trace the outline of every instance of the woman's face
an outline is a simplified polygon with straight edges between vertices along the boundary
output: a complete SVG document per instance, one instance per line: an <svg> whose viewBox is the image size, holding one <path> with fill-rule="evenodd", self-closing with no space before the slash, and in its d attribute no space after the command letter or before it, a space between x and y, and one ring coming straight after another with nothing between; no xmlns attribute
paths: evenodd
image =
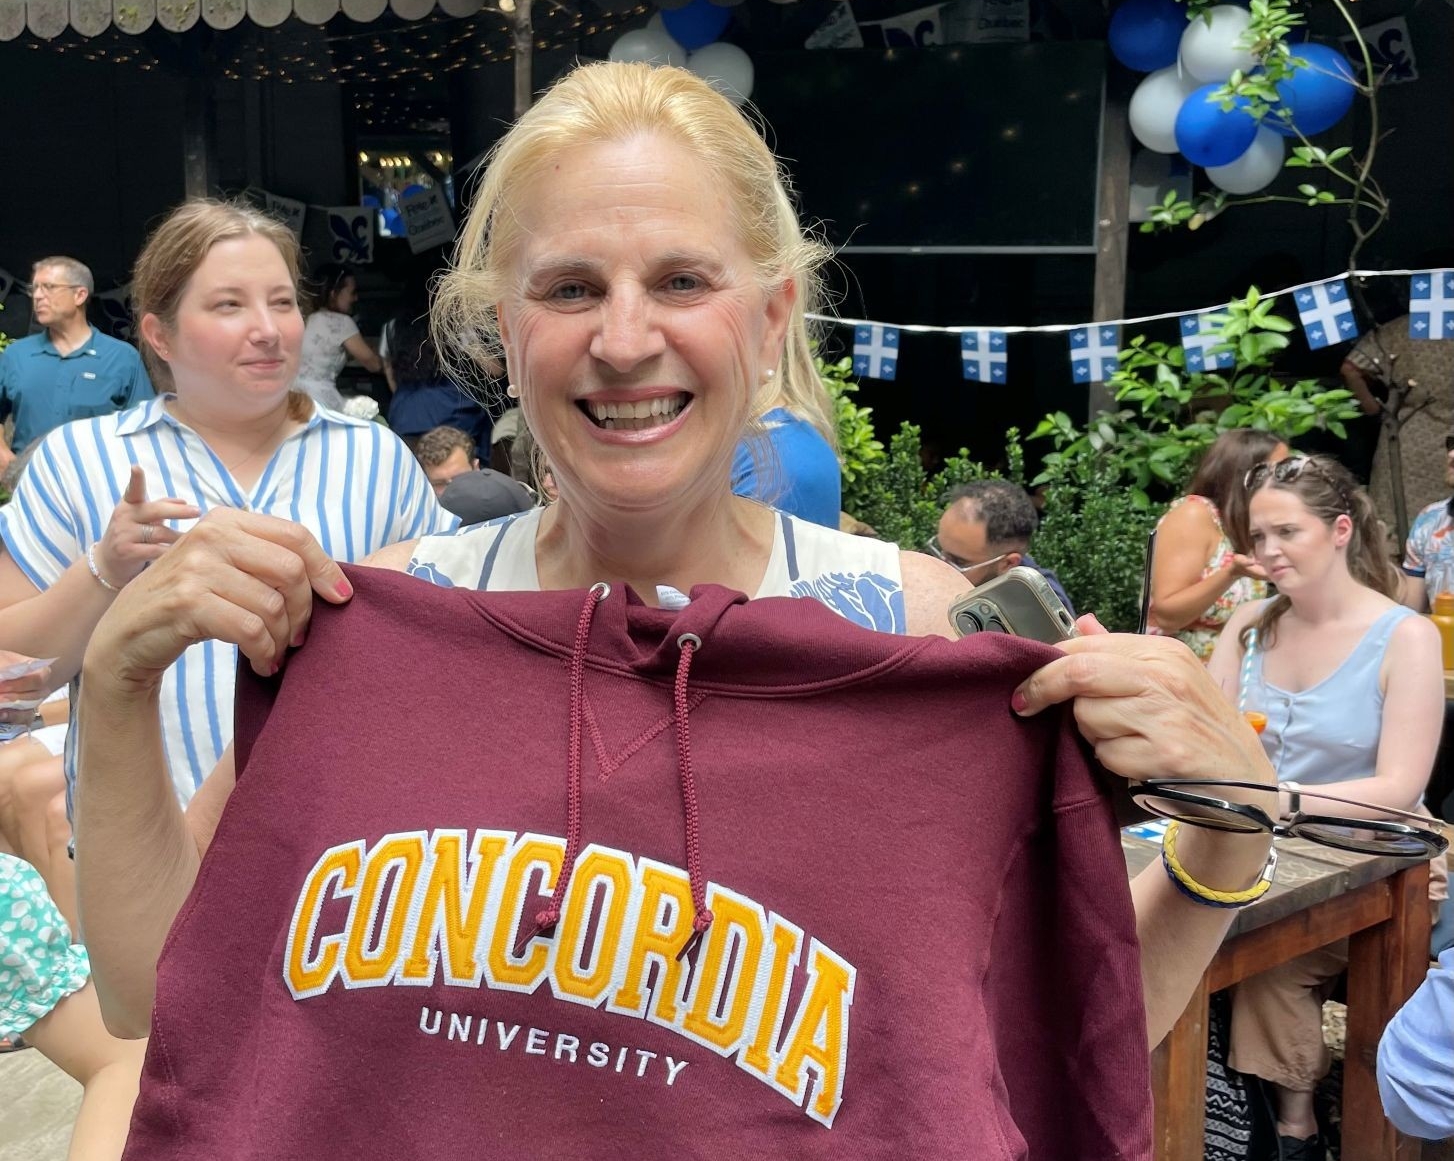
<svg viewBox="0 0 1454 1161"><path fill-rule="evenodd" d="M247 414L285 399L297 370L303 332L303 322L292 277L278 249L264 237L249 235L216 243L193 274L180 298L174 324L169 328L151 313L142 318L143 333L170 367L179 397L185 402L206 402L210 408Z"/></svg>
<svg viewBox="0 0 1454 1161"><path fill-rule="evenodd" d="M498 310L511 381L518 387L526 420L548 459L561 494L571 505L633 511L693 503L728 489L731 460L765 369L778 365L793 301L790 282L764 291L732 220L726 194L696 157L671 140L640 135L627 141L580 146L559 154L550 170L517 198L520 247L512 257L512 287Z"/></svg>
<svg viewBox="0 0 1454 1161"><path fill-rule="evenodd" d="M329 308L341 314L350 314L356 305L358 294L356 279L351 275L347 275L330 296Z"/></svg>
<svg viewBox="0 0 1454 1161"><path fill-rule="evenodd" d="M1266 486L1254 494L1249 504L1249 521L1253 553L1279 591L1292 597L1325 579L1334 569L1341 568L1346 572L1346 546L1351 535L1351 519L1342 514L1330 525L1325 523L1291 490Z"/></svg>

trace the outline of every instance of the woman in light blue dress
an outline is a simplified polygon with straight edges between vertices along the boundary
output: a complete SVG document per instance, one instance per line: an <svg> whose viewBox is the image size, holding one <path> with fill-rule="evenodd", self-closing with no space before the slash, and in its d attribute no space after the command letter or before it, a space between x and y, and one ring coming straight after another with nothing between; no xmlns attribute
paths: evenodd
<svg viewBox="0 0 1454 1161"><path fill-rule="evenodd" d="M1437 751L1444 710L1440 639L1433 625L1397 602L1401 578L1381 550L1383 541L1371 500L1342 466L1325 456L1295 456L1248 472L1252 553L1278 591L1276 598L1240 605L1222 633L1210 664L1211 674L1243 709L1266 715L1262 743L1282 785L1294 783L1378 807L1414 811L1422 801ZM1322 1038L1321 1002L1348 960L1345 942L1310 953L1239 984L1234 996L1229 1063L1235 1070L1267 1079L1273 1085L1282 1157L1319 1160L1325 1155L1313 1109L1313 1090L1332 1062ZM1336 814L1359 814L1359 810L1338 805Z"/></svg>

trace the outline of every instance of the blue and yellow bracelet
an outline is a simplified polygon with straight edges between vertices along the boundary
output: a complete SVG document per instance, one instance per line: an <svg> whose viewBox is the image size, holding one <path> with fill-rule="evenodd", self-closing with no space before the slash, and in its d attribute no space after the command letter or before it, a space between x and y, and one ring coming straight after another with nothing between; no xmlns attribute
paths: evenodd
<svg viewBox="0 0 1454 1161"><path fill-rule="evenodd" d="M1272 884L1277 861L1276 849L1270 850L1268 860L1256 882L1248 889L1232 892L1218 891L1201 884L1188 873L1177 857L1176 846L1180 823L1172 820L1168 825L1162 842L1162 864L1169 878L1181 893L1195 902L1206 906L1222 908L1239 908L1254 902L1266 894Z"/></svg>

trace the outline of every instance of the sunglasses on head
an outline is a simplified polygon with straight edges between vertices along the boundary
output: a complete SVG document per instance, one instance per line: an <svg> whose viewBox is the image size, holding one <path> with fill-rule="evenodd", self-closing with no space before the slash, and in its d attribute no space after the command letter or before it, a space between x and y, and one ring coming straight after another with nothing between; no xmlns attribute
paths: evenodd
<svg viewBox="0 0 1454 1161"><path fill-rule="evenodd" d="M1254 492L1270 478L1276 483L1288 483L1296 479L1306 471L1310 471L1321 478L1336 490L1346 510L1352 511L1351 500L1342 483L1313 458L1302 455L1293 455L1274 463L1260 463L1248 470L1244 477L1244 487L1248 493Z"/></svg>

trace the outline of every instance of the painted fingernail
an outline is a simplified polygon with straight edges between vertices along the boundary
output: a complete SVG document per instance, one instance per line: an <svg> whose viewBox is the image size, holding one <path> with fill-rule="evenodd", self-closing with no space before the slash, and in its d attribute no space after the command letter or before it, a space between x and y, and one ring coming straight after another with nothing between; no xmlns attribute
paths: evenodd
<svg viewBox="0 0 1454 1161"><path fill-rule="evenodd" d="M1023 692L1017 689L1012 695L1011 700L1011 707L1014 712L1018 714L1024 714L1028 705L1028 701Z"/></svg>
<svg viewBox="0 0 1454 1161"><path fill-rule="evenodd" d="M349 581L345 577L335 588L335 594L341 599L350 599L354 591L352 586Z"/></svg>
<svg viewBox="0 0 1454 1161"><path fill-rule="evenodd" d="M291 647L296 648L301 647L304 643L306 639L306 628L300 628L293 636L290 642Z"/></svg>

